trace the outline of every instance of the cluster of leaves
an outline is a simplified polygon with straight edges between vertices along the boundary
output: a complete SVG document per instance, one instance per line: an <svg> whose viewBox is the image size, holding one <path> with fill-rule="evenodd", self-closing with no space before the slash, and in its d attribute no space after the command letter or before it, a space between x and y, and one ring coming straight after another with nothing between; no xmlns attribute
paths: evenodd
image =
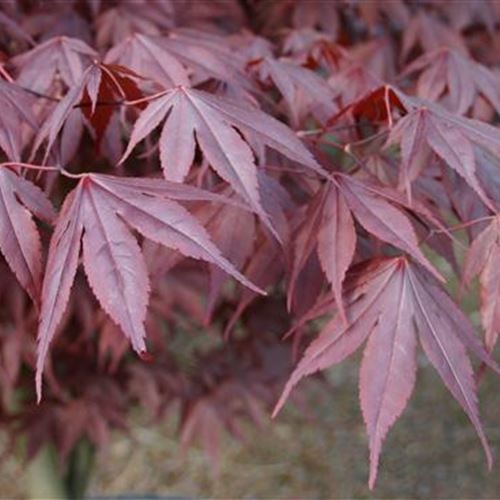
<svg viewBox="0 0 500 500"><path fill-rule="evenodd" d="M64 458L83 437L104 446L111 428L126 428L126 410L138 400L158 417L175 408L181 413L181 441L186 445L198 437L216 462L219 433L225 429L238 436L241 418L261 422L283 388L296 354L302 355L276 407L276 414L300 379L339 363L366 342L360 373L360 400L370 443L370 488L375 484L382 441L403 411L413 390L417 368L416 340L476 429L491 467L491 452L479 418L475 376L468 352L498 373L500 369L491 356L500 331L500 134L495 124L500 113L500 10L498 2L403 2L284 0L273 2L254 0L201 2L185 0L155 2L75 0L53 6L46 2L14 0L0 4L0 106L0 249L4 257L0 338L1 406L3 420L28 435L31 455L47 440L53 440ZM437 255L446 260L467 288L478 275L484 342L445 288L445 280L428 255ZM32 369L36 369L37 406L32 388ZM454 230L464 228L464 237L457 241ZM139 356L128 353L129 342Z"/></svg>

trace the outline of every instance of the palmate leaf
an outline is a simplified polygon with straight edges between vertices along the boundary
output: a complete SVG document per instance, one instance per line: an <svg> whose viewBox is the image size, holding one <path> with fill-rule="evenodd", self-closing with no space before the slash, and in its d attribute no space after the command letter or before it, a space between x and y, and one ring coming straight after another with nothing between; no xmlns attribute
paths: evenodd
<svg viewBox="0 0 500 500"><path fill-rule="evenodd" d="M257 90L245 72L245 62L243 57L232 49L227 43L227 39L216 34L189 28L179 28L171 31L168 36L162 37L159 44L161 48L184 64L192 73L191 78L194 85L212 78L224 82L231 86L252 91Z"/></svg>
<svg viewBox="0 0 500 500"><path fill-rule="evenodd" d="M64 132L71 137L70 142L79 142L83 131L83 127L67 127L73 115L80 124L83 117L74 114L82 112L95 132L97 148L99 146L116 107L112 104L124 99L133 100L143 97L133 78L138 78L136 74L127 68L117 65L96 63L88 66L75 84L70 87L67 93L55 107L52 112L43 123L34 141L32 157L36 152L46 140L45 162L58 136L64 128ZM141 110L144 106L142 102L135 105Z"/></svg>
<svg viewBox="0 0 500 500"><path fill-rule="evenodd" d="M149 284L146 265L137 242L130 232L129 226L137 230L147 238L173 249L180 251L183 255L213 263L256 292L264 293L237 271L229 261L224 258L202 225L174 199L195 200L203 199L203 191L188 186L172 185L162 180L122 178L93 174L83 176L76 188L69 194L64 203L51 241L42 292L36 381L38 399L41 395L42 372L49 345L63 316L77 269L80 247L83 246L83 261L86 274L91 287L103 308L129 339L136 352L146 351L144 324L149 292ZM205 199L218 198L207 192Z"/></svg>
<svg viewBox="0 0 500 500"><path fill-rule="evenodd" d="M262 206L258 185L258 175L253 153L249 144L235 129L239 130L243 136L247 136L276 150L290 159L322 173L322 169L310 153L288 127L260 110L239 104L228 98L219 97L200 90L177 87L150 103L135 123L128 146L122 158L121 163L128 157L135 146L165 120L159 142L160 159L167 180L180 181L184 180L193 162L197 142L209 163L220 176L229 183L237 193L241 195L265 221L268 217Z"/></svg>
<svg viewBox="0 0 500 500"><path fill-rule="evenodd" d="M251 82L244 73L245 62L242 57L228 47L225 39L215 35L185 28L171 31L168 36L154 36L137 33L128 37L110 49L106 56L106 61L126 65L143 76L151 79L164 88L168 88L178 85L189 85L190 80L199 83L208 79L212 78L243 89L255 90Z"/></svg>
<svg viewBox="0 0 500 500"><path fill-rule="evenodd" d="M174 11L172 2L168 1L151 3L144 0L140 0L135 2L128 2L106 5L107 9L102 9L96 21L96 44L100 47L105 47L111 45L115 45L122 41L125 37L130 36L136 33L142 33L150 35L158 35L163 31L172 27L173 23Z"/></svg>
<svg viewBox="0 0 500 500"><path fill-rule="evenodd" d="M347 323L337 314L324 326L319 335L309 346L292 374L274 411L274 416L280 410L293 388L303 377L337 364L356 351L368 337L368 342L361 367L360 386L361 405L370 440L370 487L374 487L382 442L387 432L403 411L413 389L416 369L415 348L417 334L424 351L445 384L471 420L483 445L488 462L491 467L492 455L479 419L475 384L472 367L465 349L470 350L496 371L500 370L479 342L468 319L439 286L427 271L403 257L378 259L353 273L346 287L348 291L345 298Z"/></svg>
<svg viewBox="0 0 500 500"><path fill-rule="evenodd" d="M405 211L411 210L434 225L440 225L433 216L417 203L410 207L406 205L402 196L396 190L381 187L373 183L352 178L348 176L337 176L337 184L329 183L317 193L304 215L295 235L288 291L288 303L289 309L295 291L299 274L306 271L306 264L312 253L317 249L321 266L331 286L337 307L341 315L345 320L345 314L342 298L342 285L347 271L353 260L357 241L354 220L358 221L361 226L376 238L408 253L440 280L441 276L420 250L417 235Z"/></svg>
<svg viewBox="0 0 500 500"><path fill-rule="evenodd" d="M444 46L449 47L466 54L468 50L465 42L458 32L440 21L437 16L423 10L420 10L417 14L413 16L404 31L401 50L401 59L405 60L416 45L421 46L426 53Z"/></svg>
<svg viewBox="0 0 500 500"><path fill-rule="evenodd" d="M478 94L482 94L499 113L500 109L500 80L499 76L486 67L465 56L462 52L455 51L447 47L442 47L434 51L424 54L407 66L402 74L406 75L421 71L417 84L417 93L419 97L436 102L445 95L449 98L444 100L444 105L448 104L449 109L459 114L465 114L473 104Z"/></svg>
<svg viewBox="0 0 500 500"><path fill-rule="evenodd" d="M52 38L30 50L13 58L12 62L19 70L17 81L21 86L43 93L47 92L56 78L60 77L68 87L74 86L81 78L85 69L97 55L95 51L80 39L62 36Z"/></svg>
<svg viewBox="0 0 500 500"><path fill-rule="evenodd" d="M132 69L142 76L152 80L160 84L165 88L173 87L177 85L189 85L189 77L187 71L177 58L162 48L154 37L138 34L128 37L122 42L110 49L106 56L105 61L112 63L118 63Z"/></svg>
<svg viewBox="0 0 500 500"><path fill-rule="evenodd" d="M318 234L318 253L322 267L331 285L337 306L345 319L342 295L342 285L347 271L353 259L356 245L356 235L353 217L344 197L338 188L330 188L325 203L322 227Z"/></svg>
<svg viewBox="0 0 500 500"><path fill-rule="evenodd" d="M314 72L286 61L277 60L267 56L261 63L261 78L269 77L279 90L287 107L293 126L297 127L306 116L310 113L325 121L338 111L334 101L335 93L332 87Z"/></svg>
<svg viewBox="0 0 500 500"><path fill-rule="evenodd" d="M485 342L488 349L493 350L500 332L500 216L497 215L486 228L473 241L466 255L463 277L464 284L468 284L475 276L479 275L481 306L481 319L485 334Z"/></svg>
<svg viewBox="0 0 500 500"><path fill-rule="evenodd" d="M51 221L54 216L54 211L50 202L42 191L35 185L9 169L2 167L0 171L0 250L20 283L36 303L38 303L42 276L41 249L40 237L35 223L32 218L32 213L46 221Z"/></svg>
<svg viewBox="0 0 500 500"><path fill-rule="evenodd" d="M442 276L427 259L420 249L415 231L410 221L403 211L405 207L397 197L388 190L379 189L346 176L342 180L340 186L343 194L349 207L361 225L369 232L381 240L390 244L406 252L411 255L437 278L443 280ZM418 212L417 206L414 212Z"/></svg>
<svg viewBox="0 0 500 500"><path fill-rule="evenodd" d="M22 135L22 125L27 124L36 130L37 122L32 109L35 102L35 98L14 84L0 80L0 107L2 111L0 115L0 149L4 151L8 158L13 161L20 161L23 146Z"/></svg>
<svg viewBox="0 0 500 500"><path fill-rule="evenodd" d="M398 96L409 110L408 114L402 117L390 132L386 145L400 144L401 148L402 164L401 181L408 188L413 180L418 176L425 164L426 156L430 150L434 152L444 163L457 172L478 195L489 208L493 208L491 201L486 195L476 175L476 157L475 146L480 146L495 155L500 154L500 133L497 128L479 121L453 115L441 107L430 102L414 98L409 98L398 92Z"/></svg>

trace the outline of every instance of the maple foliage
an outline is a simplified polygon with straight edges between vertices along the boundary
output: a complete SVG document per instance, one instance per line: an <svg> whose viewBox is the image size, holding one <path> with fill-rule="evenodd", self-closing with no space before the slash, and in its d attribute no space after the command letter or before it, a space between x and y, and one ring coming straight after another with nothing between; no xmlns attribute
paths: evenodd
<svg viewBox="0 0 500 500"><path fill-rule="evenodd" d="M419 346L475 427L490 467L494 461L479 415L476 369L468 355L498 374L493 352L500 333L500 46L500 7L494 2L384 2L300 0L163 1L159 2L73 0L53 9L45 2L16 0L0 3L0 232L2 313L0 323L0 415L27 436L29 456L52 439L64 459L85 436L97 447L108 442L110 428L126 429L126 409L139 402L157 418L180 407L180 442L184 447L199 439L216 466L222 431L240 438L242 418L261 425L275 404L275 416L290 396L300 403L298 383L304 378L336 365L365 345L360 368L359 397L370 448L369 488L375 486L383 440L404 410L413 391L419 365ZM479 281L481 326L473 324L446 286L454 279L436 257L446 260L465 291Z"/></svg>

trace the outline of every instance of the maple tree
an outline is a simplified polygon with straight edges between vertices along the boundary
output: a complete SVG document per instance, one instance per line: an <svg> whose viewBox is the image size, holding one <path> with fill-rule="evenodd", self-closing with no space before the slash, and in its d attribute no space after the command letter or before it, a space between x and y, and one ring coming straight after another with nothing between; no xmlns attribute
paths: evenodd
<svg viewBox="0 0 500 500"><path fill-rule="evenodd" d="M86 438L97 447L106 445L111 428L125 429L127 408L141 403L156 419L180 407L180 441L185 446L200 439L216 469L220 432L227 431L238 437L242 418L259 424L273 409L276 416L301 379L336 365L365 344L360 369L359 398L370 444L370 489L375 486L383 439L405 409L416 382L418 344L475 427L491 468L493 458L479 416L476 386L485 367L500 372L492 354L500 332L500 46L500 3L493 1L366 2L354 0L126 1L72 0L52 8L47 2L16 0L0 3L0 250L2 254L0 353L0 415L16 436L25 435L30 458L47 442L54 442L63 460ZM447 262L465 290L478 278L482 337L446 287L451 275L436 266L437 255ZM475 373L469 353L480 363Z"/></svg>

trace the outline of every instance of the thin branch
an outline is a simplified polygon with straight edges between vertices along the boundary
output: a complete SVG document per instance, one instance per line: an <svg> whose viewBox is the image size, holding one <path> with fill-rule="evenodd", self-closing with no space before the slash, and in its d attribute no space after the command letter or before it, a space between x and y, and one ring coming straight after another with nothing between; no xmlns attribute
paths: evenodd
<svg viewBox="0 0 500 500"><path fill-rule="evenodd" d="M166 94L169 90L165 90L136 100L129 101L125 99L122 99L114 101L97 101L95 106L132 106L153 100ZM60 102L62 99L30 89L21 85L17 84L19 88L37 97L49 100L55 102ZM73 108L82 108L89 107L93 104L89 102L73 104ZM0 64L0 74L2 68Z"/></svg>
<svg viewBox="0 0 500 500"><path fill-rule="evenodd" d="M50 172L56 172L66 177L74 179L80 179L90 174L92 172L86 172L79 174L74 174L68 171L63 167L56 166L38 165L29 163L17 162L4 162L0 164L0 168L5 167L17 167L24 168L41 172L43 171Z"/></svg>
<svg viewBox="0 0 500 500"><path fill-rule="evenodd" d="M389 133L388 129L384 129L370 136L360 140L347 143L346 147L347 146L351 147L352 145L357 146L362 145L371 141L379 138Z"/></svg>
<svg viewBox="0 0 500 500"><path fill-rule="evenodd" d="M355 123L357 124L353 124L339 125L340 126L326 128L324 127L308 130L300 130L295 132L298 137L305 137L315 135L324 135L328 133L333 133L345 130L359 129L360 127L367 126L359 123ZM383 124L386 122L372 122L375 124Z"/></svg>
<svg viewBox="0 0 500 500"><path fill-rule="evenodd" d="M476 224L479 223L491 220L496 217L496 215L492 215L490 216L486 216L475 219L471 221L453 226L450 227L445 230L431 230L431 233L444 233L447 231L455 231L467 228Z"/></svg>
<svg viewBox="0 0 500 500"><path fill-rule="evenodd" d="M56 102L60 102L61 100L62 99L58 98L30 89L21 85L17 84L19 88L37 97L49 100Z"/></svg>
<svg viewBox="0 0 500 500"><path fill-rule="evenodd" d="M353 159L357 166L363 169L365 166L357 156L347 148L351 145L349 144L343 145L332 139L325 140L318 139L317 138L317 142L321 142L329 145L337 149L348 156Z"/></svg>
<svg viewBox="0 0 500 500"><path fill-rule="evenodd" d="M12 77L3 66L4 65L0 64L0 75L2 75L9 83L13 83L14 79Z"/></svg>
<svg viewBox="0 0 500 500"><path fill-rule="evenodd" d="M29 163L17 162L4 162L0 163L0 167L18 167L25 168L33 170L42 171L55 171L60 172L61 168L54 166L37 165Z"/></svg>

